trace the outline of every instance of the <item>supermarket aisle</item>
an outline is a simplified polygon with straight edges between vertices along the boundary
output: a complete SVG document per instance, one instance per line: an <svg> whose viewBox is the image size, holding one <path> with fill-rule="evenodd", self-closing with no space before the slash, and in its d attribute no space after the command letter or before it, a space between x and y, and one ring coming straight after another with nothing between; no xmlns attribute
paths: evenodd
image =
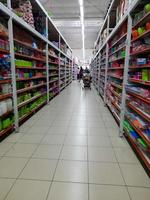
<svg viewBox="0 0 150 200"><path fill-rule="evenodd" d="M117 137L118 132L116 124L109 112L104 106L103 103L94 91L86 91L82 90L79 83L74 82L48 105L41 110L21 127L20 133L12 135L0 144L0 200L51 200L132 200L149 200L150 196L150 180L139 163L126 141Z"/></svg>

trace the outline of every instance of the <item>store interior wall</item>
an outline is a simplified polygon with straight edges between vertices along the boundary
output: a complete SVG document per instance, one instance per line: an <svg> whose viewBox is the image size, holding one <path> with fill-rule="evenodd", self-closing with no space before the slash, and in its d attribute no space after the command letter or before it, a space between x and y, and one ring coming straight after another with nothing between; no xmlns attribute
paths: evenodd
<svg viewBox="0 0 150 200"><path fill-rule="evenodd" d="M86 49L85 52L85 59L88 64L89 62L93 55L93 53L92 55L93 49ZM82 49L71 49L73 50L73 54L76 55L77 58L82 61L83 57L83 54Z"/></svg>

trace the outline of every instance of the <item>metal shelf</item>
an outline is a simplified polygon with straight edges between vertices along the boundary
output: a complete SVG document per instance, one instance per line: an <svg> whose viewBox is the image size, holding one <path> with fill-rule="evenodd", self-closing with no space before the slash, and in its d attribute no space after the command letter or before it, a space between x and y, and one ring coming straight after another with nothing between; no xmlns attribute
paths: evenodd
<svg viewBox="0 0 150 200"><path fill-rule="evenodd" d="M40 58L39 58L32 56L30 56L19 53L15 53L16 58L17 57L20 57L33 60L37 61L46 62L46 59L42 58L44 59Z"/></svg>
<svg viewBox="0 0 150 200"><path fill-rule="evenodd" d="M0 84L4 84L9 83L12 85L13 90L13 94L11 96L10 94L6 95L0 95L0 100L11 97L13 98L14 113L15 125L15 130L18 131L18 126L19 128L20 119L18 117L18 109L27 103L28 103L35 100L34 99L38 98L38 96L34 97L27 101L22 103L19 105L17 105L17 94L20 94L38 88L42 87L46 87L47 91L47 104L49 101L49 84L56 82L58 82L58 86L59 84L60 79L54 80L50 80L49 75L51 70L56 70L58 71L58 75L56 76L60 77L60 63L51 61L52 57L54 59L59 59L60 61L61 56L66 58L69 64L70 69L72 66L72 56L73 55L69 56L56 46L50 41L49 42L48 35L52 33L50 32L53 30L59 35L59 44L62 37L68 48L72 51L61 34L53 23L51 19L45 10L41 5L38 0L34 0L36 3L40 12L44 13L46 22L45 24L46 28L46 33L47 33L46 37L41 34L27 23L20 17L16 15L11 7L11 1L7 3L10 3L10 7L6 7L5 5L0 2L0 9L3 14L7 15L8 19L8 27L9 33L7 37L5 38L8 40L9 44L10 50L8 50L0 49L0 53L10 54L11 58L11 79L0 80ZM13 30L13 25L17 25L18 28L23 29L30 35L40 41L45 47L44 49L35 49L30 45L32 44L25 43L15 38L15 34ZM34 70L42 70L46 72L46 75L41 76L37 76L29 78L17 78L15 69ZM37 67L33 68L27 67L23 67L15 66L15 57L18 58L33 61L41 62L45 63L45 67ZM17 91L16 84L16 82L35 80L39 80L37 79L41 79L45 80L45 83L32 86L33 87L23 88ZM31 51L40 53L42 55L38 58L33 56L25 55L19 52L14 52L14 44L16 43L21 45L26 48L31 50ZM49 52L49 48L53 48L54 51L57 52L58 57L50 54ZM54 27L55 28L51 30L48 26L48 22L50 22ZM50 69L50 65L55 65L59 67L57 69L51 68ZM24 118L28 118L28 114L21 119L21 121L24 121ZM34 111L30 113L34 113L36 111ZM51 76L55 76L57 75L53 75Z"/></svg>
<svg viewBox="0 0 150 200"><path fill-rule="evenodd" d="M127 79L130 81L128 82L136 83L147 86L150 86L150 81L145 81L132 78Z"/></svg>
<svg viewBox="0 0 150 200"><path fill-rule="evenodd" d="M146 113L140 109L136 107L130 103L127 103L127 106L137 113L139 115L148 122L150 122L150 116Z"/></svg>
<svg viewBox="0 0 150 200"><path fill-rule="evenodd" d="M1 94L0 97L0 101L7 99L12 97L12 93L8 94Z"/></svg>
<svg viewBox="0 0 150 200"><path fill-rule="evenodd" d="M10 125L12 126L10 126L7 128L1 131L0 132L0 137L5 136L3 135L8 134L8 132L10 132L14 130L14 126Z"/></svg>
<svg viewBox="0 0 150 200"><path fill-rule="evenodd" d="M20 108L28 104L41 97L45 95L46 95L46 93L42 93L42 94L37 95L19 104L18 103L18 108Z"/></svg>
<svg viewBox="0 0 150 200"><path fill-rule="evenodd" d="M148 104L150 104L150 98L147 98L135 93L133 92L135 91L128 91L127 89L127 94L128 94L139 99Z"/></svg>
<svg viewBox="0 0 150 200"><path fill-rule="evenodd" d="M37 79L46 79L46 76L34 76L36 77L26 78L21 78L17 79L18 82L21 81L36 80Z"/></svg>
<svg viewBox="0 0 150 200"><path fill-rule="evenodd" d="M44 86L46 86L46 83L42 83L44 84L40 84L29 87L17 90L17 94L20 94L34 89Z"/></svg>
<svg viewBox="0 0 150 200"><path fill-rule="evenodd" d="M145 136L140 129L136 127L130 119L126 116L126 118L129 123L138 134L150 148L150 139L149 141L148 137Z"/></svg>

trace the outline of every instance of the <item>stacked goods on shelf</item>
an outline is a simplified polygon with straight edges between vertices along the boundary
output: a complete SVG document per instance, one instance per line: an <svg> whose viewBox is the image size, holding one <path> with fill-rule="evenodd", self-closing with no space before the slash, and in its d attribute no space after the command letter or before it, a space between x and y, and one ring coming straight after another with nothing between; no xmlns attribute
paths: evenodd
<svg viewBox="0 0 150 200"><path fill-rule="evenodd" d="M52 40L52 44L58 48L59 48L59 42L53 41Z"/></svg>
<svg viewBox="0 0 150 200"><path fill-rule="evenodd" d="M13 112L12 91L11 80L11 73L10 58L9 51L8 34L8 30L5 24L5 21L1 21L3 22L0 22L0 138L5 134L13 129L13 123L14 119Z"/></svg>
<svg viewBox="0 0 150 200"><path fill-rule="evenodd" d="M105 46L108 47L108 51L106 48L106 56L108 53L108 60L106 60L103 67L100 63L99 78L99 87L102 88L102 91L106 88L104 92L104 100L110 109L113 115L120 126L120 133L121 137L125 132L127 139L149 173L150 173L150 39L149 41L150 33L150 3L148 0L131 2L131 6L128 7L128 12L123 12L120 16L121 18L114 17L115 11L117 17L117 5L119 1L113 0L100 33L97 42L102 40L98 53L94 57L91 63L91 67L93 72L95 60L99 57L99 52L102 62ZM107 31L110 35L103 41L103 32L106 26L106 22L108 22L107 27ZM119 24L115 23L119 21ZM109 65L106 65L107 61ZM106 83L103 83L104 79Z"/></svg>
<svg viewBox="0 0 150 200"><path fill-rule="evenodd" d="M131 119L125 120L124 123L124 128L126 136L129 138L130 142L138 154L142 159L148 168L149 168L150 152L150 146L149 148L150 142L149 144L150 136L150 131L148 125L149 124L143 124L143 121L137 120L136 116L130 113ZM145 127L144 129L140 127L144 127L142 126L145 125Z"/></svg>
<svg viewBox="0 0 150 200"><path fill-rule="evenodd" d="M97 69L97 58L95 58L93 62L92 71L92 80L93 84L95 87L96 88L97 88L96 83Z"/></svg>
<svg viewBox="0 0 150 200"><path fill-rule="evenodd" d="M51 98L58 94L60 90L60 54L62 57L65 63L68 58L69 72L69 77L70 79L71 53L70 48L45 11L39 2L35 0L21 0L17 1L13 0L7 2L3 0L0 4L2 16L0 19L0 135L6 135L10 131L12 132L13 126L17 131L19 125L20 125L49 101L48 97L50 92L50 98ZM60 49L60 42L64 45L64 54ZM65 79L61 78L66 85L67 80L65 75ZM52 41L56 41L54 46ZM66 70L63 72L66 76ZM9 46L11 47L9 53ZM7 9L5 5L8 5ZM7 28L9 29L9 35ZM61 38L61 41L58 39Z"/></svg>
<svg viewBox="0 0 150 200"><path fill-rule="evenodd" d="M63 53L67 53L67 46L63 38L61 36L60 41L60 49Z"/></svg>
<svg viewBox="0 0 150 200"><path fill-rule="evenodd" d="M45 14L44 14L38 10L38 8L35 2L33 1L28 0L24 0L16 1L12 0L11 2L12 4L12 8L15 14L19 17L20 17L33 28L35 29L44 36L46 36L45 21Z"/></svg>
<svg viewBox="0 0 150 200"><path fill-rule="evenodd" d="M100 53L101 53L100 63L100 67L99 80L99 89L101 97L104 98L104 94L105 84L105 80L106 66L106 46L104 46Z"/></svg>
<svg viewBox="0 0 150 200"><path fill-rule="evenodd" d="M53 50L53 49L49 49L49 98L51 99L59 93L59 59L57 54L58 53Z"/></svg>
<svg viewBox="0 0 150 200"><path fill-rule="evenodd" d="M20 1L12 1L13 7L14 12L26 22L34 28L35 27L34 24L34 19L32 9L32 5L30 1L31 0L22 0Z"/></svg>
<svg viewBox="0 0 150 200"><path fill-rule="evenodd" d="M114 36L111 37L109 41L109 52L108 73L107 90L106 95L107 103L109 107L112 112L118 123L120 122L121 100L122 92L122 87L124 70L125 58L126 41L127 31L127 21L125 21Z"/></svg>
<svg viewBox="0 0 150 200"><path fill-rule="evenodd" d="M116 11L116 24L120 21L123 16L124 15L127 8L127 2L128 4L127 0L120 0L117 6Z"/></svg>
<svg viewBox="0 0 150 200"><path fill-rule="evenodd" d="M99 90L98 86L99 80L99 75L98 77L99 73L99 68L100 60L98 56L97 59L96 57L93 63L92 72L92 80L95 87L97 91Z"/></svg>
<svg viewBox="0 0 150 200"><path fill-rule="evenodd" d="M20 31L14 25L14 33L15 37L14 40L15 62L16 69L17 91L17 100L19 116L19 122L22 122L42 104L43 105L46 101L46 89L47 91L46 84L46 58L45 54L43 50L44 49L44 45L41 41L36 38L31 37L29 33L23 30L21 31L22 33L25 37L21 40L20 39Z"/></svg>
<svg viewBox="0 0 150 200"><path fill-rule="evenodd" d="M77 64L76 65L75 60L73 60L73 64L72 73L72 78L73 80L77 80L78 76L77 78L78 74L79 68Z"/></svg>
<svg viewBox="0 0 150 200"><path fill-rule="evenodd" d="M27 119L25 118L27 118L39 109L45 104L46 104L47 97L46 95L42 95L42 97L39 92L38 92L34 94L38 96L39 93L39 98L34 98L36 99L32 102L29 98L28 104L27 104L23 106L19 105L22 107L19 107L19 117L20 123L21 123ZM28 96L26 93L26 97ZM30 94L29 95L30 97Z"/></svg>
<svg viewBox="0 0 150 200"><path fill-rule="evenodd" d="M68 85L70 76L70 63L69 59L66 59L66 75L65 73L66 81L65 79L66 83L64 84Z"/></svg>
<svg viewBox="0 0 150 200"><path fill-rule="evenodd" d="M70 59L66 58L66 86L70 84L72 80L72 61Z"/></svg>
<svg viewBox="0 0 150 200"><path fill-rule="evenodd" d="M106 28L102 31L101 38L101 44L104 44L105 40L106 42L107 36L107 28Z"/></svg>
<svg viewBox="0 0 150 200"><path fill-rule="evenodd" d="M66 61L65 57L61 56L63 57L60 57L60 84L59 82L60 86L60 90L63 90L65 88L66 84L65 82L66 78Z"/></svg>
<svg viewBox="0 0 150 200"><path fill-rule="evenodd" d="M150 4L143 4L135 8L133 16L132 38L131 41L130 63L129 70L128 85L126 86L127 100L126 105L127 109L126 114L126 120L130 125L134 132L136 132L135 139L130 133L128 136L139 155L142 159L150 171L150 86L150 43L149 39L150 33L149 19L150 13Z"/></svg>

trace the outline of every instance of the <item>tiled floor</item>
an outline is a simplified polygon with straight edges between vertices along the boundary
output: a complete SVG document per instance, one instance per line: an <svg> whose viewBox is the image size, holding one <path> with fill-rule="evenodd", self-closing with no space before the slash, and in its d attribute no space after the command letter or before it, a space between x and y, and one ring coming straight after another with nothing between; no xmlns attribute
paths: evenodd
<svg viewBox="0 0 150 200"><path fill-rule="evenodd" d="M80 84L75 82L54 99L21 127L19 133L10 135L7 139L0 144L0 200L101 200L150 200L150 180L143 169L133 152L126 141L118 137L118 128L114 120L102 101L97 95L95 91L86 90L82 90Z"/></svg>

